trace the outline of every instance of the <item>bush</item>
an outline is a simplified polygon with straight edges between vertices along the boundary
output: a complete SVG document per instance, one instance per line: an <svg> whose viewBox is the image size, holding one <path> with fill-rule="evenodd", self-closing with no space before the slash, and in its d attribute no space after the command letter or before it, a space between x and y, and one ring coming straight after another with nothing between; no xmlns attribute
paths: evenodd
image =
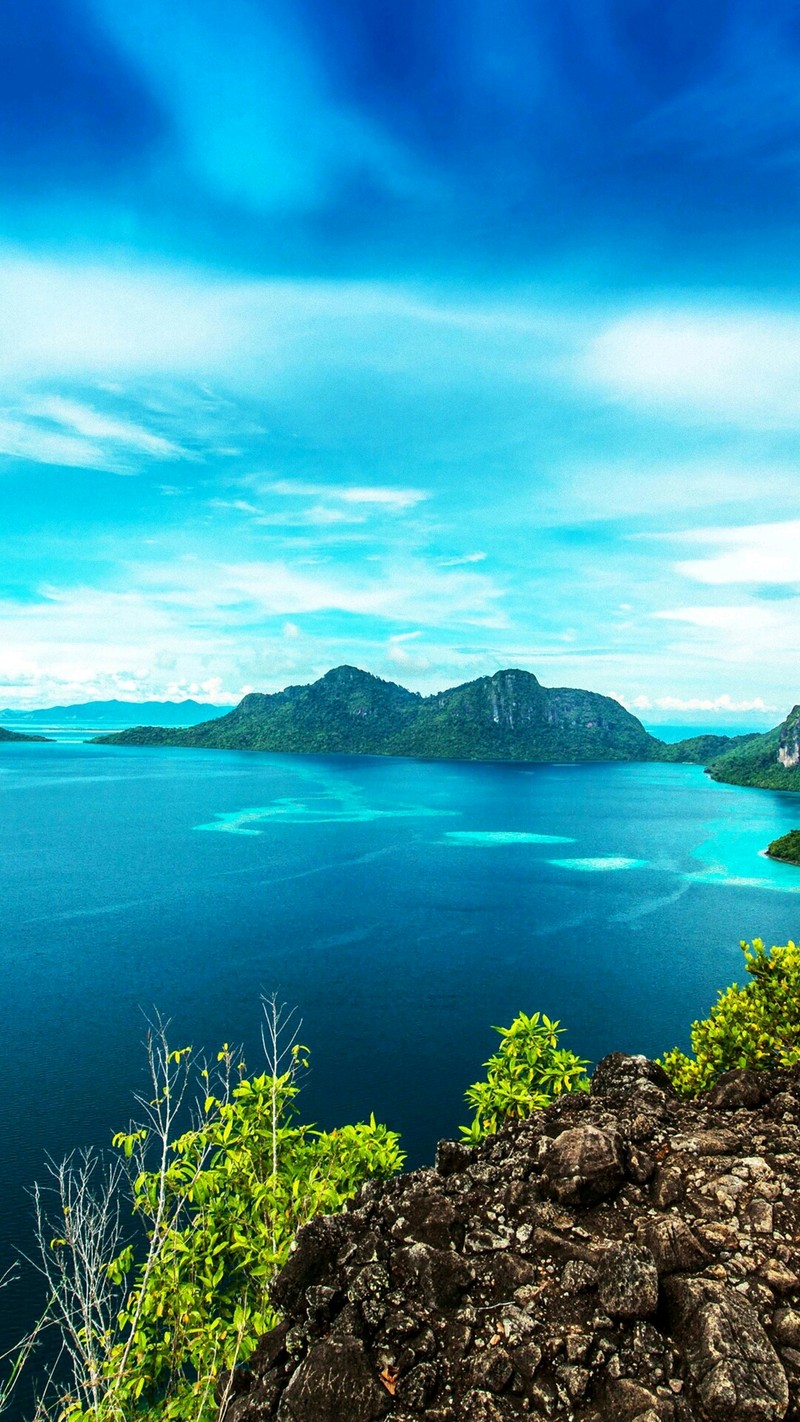
<svg viewBox="0 0 800 1422"><path fill-rule="evenodd" d="M527 1117L535 1110L545 1108L557 1097L567 1092L588 1090L587 1062L568 1050L558 1047L558 1041L565 1029L543 1014L535 1013L531 1017L521 1012L508 1028L494 1028L501 1036L501 1047L485 1064L487 1071L486 1079L473 1084L464 1095L476 1114L470 1125L462 1128L462 1134L469 1143L477 1143L500 1128L507 1120Z"/></svg>
<svg viewBox="0 0 800 1422"><path fill-rule="evenodd" d="M800 949L792 942L767 950L760 939L754 939L752 945L741 942L746 968L751 980L744 986L734 984L722 992L707 1018L693 1023L691 1037L693 1057L674 1047L660 1061L680 1095L690 1096L710 1088L722 1073L733 1068L761 1069L792 1066L800 1062Z"/></svg>
<svg viewBox="0 0 800 1422"><path fill-rule="evenodd" d="M248 1077L237 1056L224 1047L214 1074L192 1060L191 1049L170 1050L160 1022L148 1040L152 1095L139 1098L144 1122L113 1138L118 1161L107 1168L92 1154L71 1158L55 1169L55 1206L48 1209L43 1191L36 1190L39 1254L52 1296L51 1312L73 1361L73 1380L36 1415L59 1418L59 1422L145 1422L201 1422L215 1415L214 1384L221 1373L249 1357L261 1335L278 1321L269 1304L268 1284L286 1260L295 1233L312 1215L339 1211L367 1179L391 1177L403 1166L398 1136L374 1120L326 1132L298 1120L296 1074L308 1061L305 1047L281 1041L287 1022L273 1001L267 1007L268 1072ZM134 1241L126 1240L125 1214L131 1208L139 1226ZM197 1084L202 1094L189 1123L187 1089Z"/></svg>

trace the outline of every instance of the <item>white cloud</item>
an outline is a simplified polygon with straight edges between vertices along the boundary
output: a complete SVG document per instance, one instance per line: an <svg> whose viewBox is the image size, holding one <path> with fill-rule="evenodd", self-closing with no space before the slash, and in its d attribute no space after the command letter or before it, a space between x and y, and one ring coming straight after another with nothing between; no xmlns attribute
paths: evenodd
<svg viewBox="0 0 800 1422"><path fill-rule="evenodd" d="M578 374L616 399L684 418L759 427L795 427L800 421L800 314L731 306L676 306L637 309L611 321L593 336L577 360Z"/></svg>
<svg viewBox="0 0 800 1422"><path fill-rule="evenodd" d="M458 557L439 560L439 566L444 567L455 567L478 563L484 561L488 555L484 552L478 551Z"/></svg>
<svg viewBox="0 0 800 1422"><path fill-rule="evenodd" d="M689 579L710 585L761 584L800 584L800 520L794 519L778 522L736 527L711 528L691 531L683 535L683 541L721 546L724 550L709 557L684 561L677 564L677 571Z"/></svg>
<svg viewBox="0 0 800 1422"><path fill-rule="evenodd" d="M774 624L776 615L773 608L746 604L738 606L718 605L690 606L658 611L652 614L655 619L686 623L692 626L716 631L747 635L760 632L767 629Z"/></svg>
<svg viewBox="0 0 800 1422"><path fill-rule="evenodd" d="M726 693L713 697L692 697L684 698L673 696L650 697L645 694L623 702L629 709L639 711L659 710L664 711L726 713L747 713L752 712L762 714L777 713L780 708L767 704L761 697L737 700Z"/></svg>
<svg viewBox="0 0 800 1422"><path fill-rule="evenodd" d="M16 418L0 416L0 455L27 460L38 463L76 468L96 468L103 464L103 451L91 441L60 432L52 431Z"/></svg>
<svg viewBox="0 0 800 1422"><path fill-rule="evenodd" d="M529 381L536 362L541 370L563 344L566 328L580 332L582 322L529 299L503 305L476 297L454 302L450 294L386 282L231 278L212 270L165 264L36 258L9 247L0 250L0 376L17 379L55 379L64 376L103 380L108 387L127 375L152 379L159 374L201 380L212 378L261 391L275 388L288 368L340 369L347 367L410 377L418 387L432 376L439 385L451 381L454 371L504 371L516 381Z"/></svg>
<svg viewBox="0 0 800 1422"><path fill-rule="evenodd" d="M160 459L186 458L185 452L172 442L128 421L106 415L76 401L54 396L27 400L27 409L30 414L53 422L73 431L78 435L91 439L107 441L113 445L142 452Z"/></svg>
<svg viewBox="0 0 800 1422"><path fill-rule="evenodd" d="M454 621L463 625L504 626L505 618L498 606L504 594L487 575L463 571L442 571L418 558L399 562L376 557L367 576L361 568L346 572L326 567L318 571L279 561L221 564L211 568L189 564L162 572L150 570L147 580L164 581L166 598L175 605L213 607L218 615L230 617L230 607L242 607L262 615L290 615L326 611L336 611L394 621L416 621L432 627Z"/></svg>
<svg viewBox="0 0 800 1422"><path fill-rule="evenodd" d="M289 480L277 480L263 485L263 492L285 497L302 497L322 498L354 505L374 505L386 508L393 512L402 512L415 506L429 497L427 492L419 489L356 485L339 486L320 483L307 483Z"/></svg>

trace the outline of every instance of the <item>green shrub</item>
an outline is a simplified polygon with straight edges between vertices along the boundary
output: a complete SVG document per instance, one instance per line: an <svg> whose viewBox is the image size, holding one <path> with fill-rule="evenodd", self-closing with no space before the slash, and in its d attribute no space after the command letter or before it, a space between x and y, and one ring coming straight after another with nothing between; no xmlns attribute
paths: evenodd
<svg viewBox="0 0 800 1422"><path fill-rule="evenodd" d="M60 1169L60 1227L56 1238L48 1237L51 1218L40 1213L39 1241L62 1330L73 1347L75 1381L43 1415L65 1422L205 1422L217 1413L212 1391L220 1373L249 1358L260 1336L278 1321L269 1305L268 1284L285 1262L296 1231L315 1214L337 1212L367 1179L392 1177L404 1163L398 1136L374 1120L326 1132L298 1120L296 1071L308 1061L305 1047L272 1052L273 1063L288 1057L286 1068L249 1077L227 1047L221 1053L217 1086L204 1068L193 1069L191 1050L169 1051L161 1029L150 1052L154 1089L153 1099L140 1098L146 1122L114 1137L113 1144L127 1168L103 1177L93 1164L70 1160ZM119 1232L99 1236L96 1220L124 1217L126 1179L135 1220L139 1220L138 1243L125 1243ZM174 1132L187 1083L203 1087L191 1128ZM101 1197L86 1209L90 1189ZM101 1248L104 1239L120 1240L116 1247ZM105 1178L118 1182L115 1200Z"/></svg>
<svg viewBox="0 0 800 1422"><path fill-rule="evenodd" d="M535 1013L531 1017L521 1012L508 1028L494 1028L501 1036L500 1048L485 1064L487 1071L486 1079L473 1084L464 1095L475 1114L470 1126L462 1127L462 1135L471 1143L477 1143L500 1128L508 1119L528 1117L534 1110L546 1107L557 1097L567 1092L588 1090L587 1063L567 1049L559 1048L558 1041L565 1029L543 1014Z"/></svg>
<svg viewBox="0 0 800 1422"><path fill-rule="evenodd" d="M722 992L707 1018L693 1023L691 1034L692 1057L674 1047L660 1061L680 1095L691 1096L711 1087L721 1074L732 1068L760 1069L793 1066L800 1061L800 950L793 941L767 950L760 939L754 939L752 945L741 942L746 968L751 980L743 986L734 984Z"/></svg>

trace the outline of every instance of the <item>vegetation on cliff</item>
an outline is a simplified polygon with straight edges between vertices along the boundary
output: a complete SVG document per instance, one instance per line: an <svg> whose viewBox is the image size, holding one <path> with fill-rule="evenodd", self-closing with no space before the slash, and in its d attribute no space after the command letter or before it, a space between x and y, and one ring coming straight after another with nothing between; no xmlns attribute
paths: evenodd
<svg viewBox="0 0 800 1422"><path fill-rule="evenodd" d="M501 1036L500 1048L485 1064L486 1077L468 1088L465 1098L475 1113L472 1122L462 1129L462 1135L470 1144L477 1144L510 1120L527 1118L535 1110L545 1108L561 1095L571 1091L589 1089L588 1062L557 1044L565 1029L545 1015L520 1013L508 1028L494 1028Z"/></svg>
<svg viewBox="0 0 800 1422"><path fill-rule="evenodd" d="M215 1413L214 1382L251 1357L260 1337L275 1324L283 1295L272 1283L285 1264L297 1229L315 1217L339 1212L365 1182L387 1180L400 1170L403 1159L397 1136L373 1120L327 1133L300 1121L297 1110L298 1078L308 1059L290 1020L273 1001L266 1004L267 1071L250 1077L236 1053L224 1046L212 1070L195 1060L190 1048L171 1050L160 1022L149 1035L150 1087L139 1101L140 1121L115 1137L112 1162L90 1153L72 1157L53 1170L53 1188L35 1190L40 1268L46 1279L50 1301L39 1331L55 1326L71 1364L72 1376L42 1400L36 1422L209 1422ZM723 991L707 1019L692 1024L692 1055L674 1047L652 1071L684 1098L706 1091L733 1069L787 1069L800 1064L800 950L793 942L768 950L758 939L742 946L750 982ZM465 1093L475 1115L462 1144L447 1148L469 1159L510 1122L522 1121L589 1090L585 1061L559 1045L563 1028L542 1014L520 1014L508 1028L499 1028L501 1045L486 1063L486 1076ZM193 1111L188 1100L196 1087L201 1094ZM31 1357L27 1344L14 1367ZM471 1226L485 1232L486 1222L476 1219Z"/></svg>
<svg viewBox="0 0 800 1422"><path fill-rule="evenodd" d="M748 787L795 791L800 791L800 706L795 706L785 721L772 730L728 751L712 760L708 767L708 774L716 780Z"/></svg>
<svg viewBox="0 0 800 1422"><path fill-rule="evenodd" d="M666 762L692 763L705 766L722 755L740 748L759 738L758 732L732 736L704 734L685 739L677 743L665 744L658 758Z"/></svg>
<svg viewBox="0 0 800 1422"><path fill-rule="evenodd" d="M750 981L743 986L733 984L722 992L708 1017L693 1024L691 1033L692 1057L677 1048L666 1053L661 1062L674 1086L683 1095L691 1096L710 1088L723 1072L736 1068L764 1069L792 1067L800 1063L800 949L793 942L767 950L760 939L754 939L752 944L741 944Z"/></svg>

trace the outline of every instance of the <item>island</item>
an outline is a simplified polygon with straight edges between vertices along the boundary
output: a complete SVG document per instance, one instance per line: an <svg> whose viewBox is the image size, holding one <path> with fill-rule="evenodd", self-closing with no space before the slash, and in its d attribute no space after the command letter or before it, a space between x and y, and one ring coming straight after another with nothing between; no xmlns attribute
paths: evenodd
<svg viewBox="0 0 800 1422"><path fill-rule="evenodd" d="M145 726L94 738L104 744L328 754L375 755L478 761L521 761L532 763L607 761L683 761L706 764L712 754L741 745L749 738L701 737L670 746L650 734L638 719L613 698L590 691L571 688L546 688L532 673L513 667L425 697L353 666L336 667L311 684L288 687L274 694L250 693L229 713L186 729Z"/></svg>
<svg viewBox="0 0 800 1422"><path fill-rule="evenodd" d="M0 743L11 742L47 742L51 738L38 734L29 734L11 731L0 726Z"/></svg>
<svg viewBox="0 0 800 1422"><path fill-rule="evenodd" d="M766 851L767 856L780 861L800 866L800 829L795 829L771 842Z"/></svg>

